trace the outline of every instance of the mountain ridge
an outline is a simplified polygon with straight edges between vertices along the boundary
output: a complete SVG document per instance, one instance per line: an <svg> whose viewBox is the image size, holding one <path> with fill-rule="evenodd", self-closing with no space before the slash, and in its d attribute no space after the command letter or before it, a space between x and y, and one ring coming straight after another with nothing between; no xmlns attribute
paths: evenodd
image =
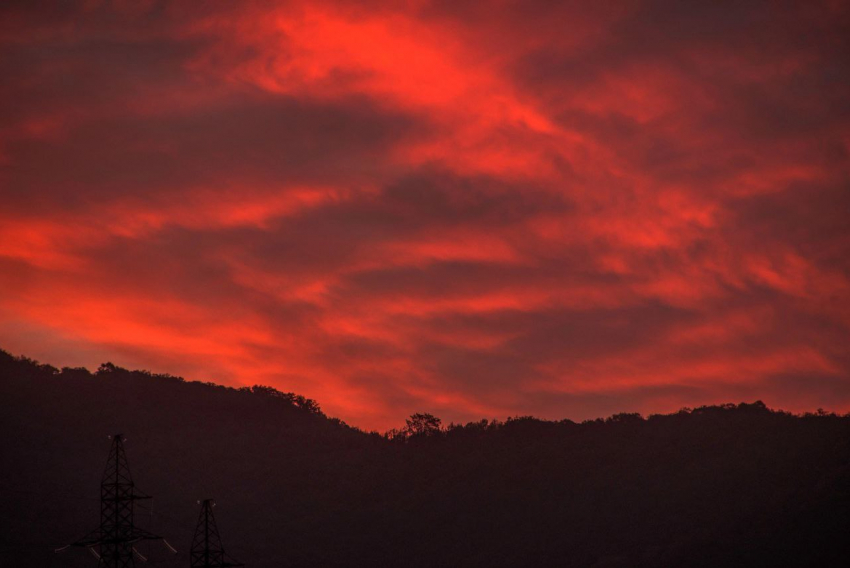
<svg viewBox="0 0 850 568"><path fill-rule="evenodd" d="M138 486L155 497L154 514L139 516L182 551L174 559L152 551L162 565L184 566L188 535L194 526L197 499L216 498L225 549L250 566L480 565L497 566L667 566L836 564L849 551L845 536L850 523L850 417L821 412L797 415L771 410L760 403L708 406L644 418L629 412L581 423L520 417L444 427L422 414L388 436L365 432L324 415L315 401L266 387L235 389L103 364L94 374L80 369L60 369L0 352L0 392L4 401L2 448L3 525L14 527L3 540L0 558L26 565L75 566L89 564L79 550L53 556L52 547L73 541L97 523L97 490L108 444L105 435L122 431L127 437L130 466Z"/></svg>

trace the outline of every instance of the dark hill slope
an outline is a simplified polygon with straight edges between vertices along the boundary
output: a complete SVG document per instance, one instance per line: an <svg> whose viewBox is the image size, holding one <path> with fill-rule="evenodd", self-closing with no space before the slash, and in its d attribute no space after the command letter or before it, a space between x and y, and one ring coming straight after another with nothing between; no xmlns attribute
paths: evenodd
<svg viewBox="0 0 850 568"><path fill-rule="evenodd" d="M152 546L152 558L161 566L188 566L187 551L197 514L197 499L214 497L226 550L251 566L840 566L850 555L850 418L830 415L797 417L769 410L759 404L703 408L645 419L629 414L581 424L520 419L497 424L483 422L395 441L364 433L322 415L311 401L265 389L237 390L104 366L96 373L44 366L0 352L0 527L0 566L91 566L95 561L79 549L53 556L52 547L75 540L96 526L98 519L98 487L109 444L106 434L123 432L136 486L154 496L154 514L139 510L139 525L164 535L181 553L175 558Z"/></svg>

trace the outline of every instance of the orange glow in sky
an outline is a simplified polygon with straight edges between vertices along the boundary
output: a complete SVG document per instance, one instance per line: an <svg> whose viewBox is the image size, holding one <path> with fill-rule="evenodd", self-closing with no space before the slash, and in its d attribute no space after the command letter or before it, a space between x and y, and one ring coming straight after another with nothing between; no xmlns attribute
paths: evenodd
<svg viewBox="0 0 850 568"><path fill-rule="evenodd" d="M414 2L140 2L18 3L0 7L0 348L54 364L95 368L103 361L232 385L264 384L317 399L326 412L363 428L390 429L415 411L433 412L448 422L522 414L578 420L622 411L665 412L685 406L759 399L784 410L850 410L850 11L841 2L697 4L654 2Z"/></svg>

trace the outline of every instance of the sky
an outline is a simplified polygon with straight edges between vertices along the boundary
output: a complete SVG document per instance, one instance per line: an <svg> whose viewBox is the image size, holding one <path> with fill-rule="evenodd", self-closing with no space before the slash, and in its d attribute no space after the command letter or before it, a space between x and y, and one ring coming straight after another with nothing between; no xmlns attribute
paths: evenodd
<svg viewBox="0 0 850 568"><path fill-rule="evenodd" d="M315 398L326 412L367 430L397 427L411 412L432 412L447 422L523 415L580 420L626 411L647 414L717 403L759 400L786 411L850 410L850 8L846 2L528 1L48 2L6 0L0 14L0 348L59 366L97 366L104 361L233 386L263 384Z"/></svg>

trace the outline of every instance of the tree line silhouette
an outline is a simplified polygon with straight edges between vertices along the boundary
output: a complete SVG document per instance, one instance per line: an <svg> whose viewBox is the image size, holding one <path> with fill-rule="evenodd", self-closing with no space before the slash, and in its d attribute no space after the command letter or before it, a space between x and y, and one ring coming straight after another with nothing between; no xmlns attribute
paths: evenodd
<svg viewBox="0 0 850 568"><path fill-rule="evenodd" d="M630 412L585 422L539 420L528 416L445 425L433 414L414 413L401 428L385 433L365 432L325 415L315 401L268 387L232 388L104 364L92 373L82 368L57 368L0 351L0 396L4 402L0 423L0 526L0 565L89 566L87 559L52 555L52 546L70 541L97 516L97 494L106 434L121 430L127 437L133 473L155 497L152 510L139 512L140 523L171 541L182 555L154 560L165 566L188 565L187 551L196 517L198 495L213 495L228 503L228 517L220 522L239 558L249 566L842 566L850 554L850 416L820 411L799 415L772 410L760 402L701 407L645 417Z"/></svg>

